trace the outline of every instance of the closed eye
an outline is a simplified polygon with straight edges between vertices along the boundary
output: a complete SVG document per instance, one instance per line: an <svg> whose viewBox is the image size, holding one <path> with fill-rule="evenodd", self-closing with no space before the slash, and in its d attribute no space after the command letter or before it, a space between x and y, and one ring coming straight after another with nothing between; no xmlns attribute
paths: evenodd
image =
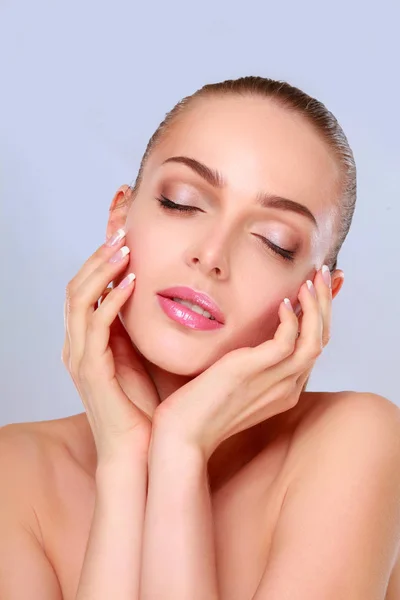
<svg viewBox="0 0 400 600"><path fill-rule="evenodd" d="M199 211L204 212L199 209L199 208L191 206L185 205L181 205L173 202L164 196L160 194L161 198L156 198L157 200L163 208L163 209L168 210L186 212L192 212Z"/></svg>
<svg viewBox="0 0 400 600"><path fill-rule="evenodd" d="M186 205L181 205L174 202L164 196L160 194L161 197L156 199L160 204L163 210L170 211L176 211L190 213L197 212L195 211L204 212L197 207L190 206ZM290 262L294 260L296 252L282 248L278 246L266 238L255 233L256 237L260 238L264 245L266 246L273 252L281 257L285 260Z"/></svg>
<svg viewBox="0 0 400 600"><path fill-rule="evenodd" d="M293 261L297 252L281 248L266 238L257 234L253 234L260 238L263 243L264 244L270 249L274 252L279 255L284 259L288 261Z"/></svg>

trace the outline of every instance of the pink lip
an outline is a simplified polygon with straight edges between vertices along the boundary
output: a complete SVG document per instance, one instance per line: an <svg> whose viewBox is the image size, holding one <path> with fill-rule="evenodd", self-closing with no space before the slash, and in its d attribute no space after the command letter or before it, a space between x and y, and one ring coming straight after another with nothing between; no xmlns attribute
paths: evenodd
<svg viewBox="0 0 400 600"><path fill-rule="evenodd" d="M207 295L184 286L176 286L161 291L156 294L161 306L166 314L175 320L187 326L198 329L213 329L220 328L225 322L224 315L215 302ZM211 320L191 310L191 309L172 300L175 297L196 304L211 314L215 320Z"/></svg>

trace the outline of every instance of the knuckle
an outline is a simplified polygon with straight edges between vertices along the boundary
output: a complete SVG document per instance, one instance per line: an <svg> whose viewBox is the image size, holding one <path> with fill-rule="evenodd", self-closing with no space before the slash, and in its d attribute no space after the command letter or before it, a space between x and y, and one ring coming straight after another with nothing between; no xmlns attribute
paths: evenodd
<svg viewBox="0 0 400 600"><path fill-rule="evenodd" d="M294 393L296 389L296 377L294 376L290 376L286 378L285 383L285 390L288 395L291 399L293 396L297 403L297 400Z"/></svg>
<svg viewBox="0 0 400 600"><path fill-rule="evenodd" d="M296 375L293 375L286 378L286 387L288 394L292 394L294 393L296 389L297 381Z"/></svg>
<svg viewBox="0 0 400 600"><path fill-rule="evenodd" d="M281 340L279 344L279 348L280 354L284 357L288 356L293 353L295 346L294 342L289 340Z"/></svg>
<svg viewBox="0 0 400 600"><path fill-rule="evenodd" d="M69 306L70 310L74 310L76 308L81 304L82 300L82 295L77 292L79 291L75 291L74 293L70 295L69 300Z"/></svg>
<svg viewBox="0 0 400 600"><path fill-rule="evenodd" d="M286 399L286 401L289 401L293 394L292 393L294 389L293 379L295 379L292 377L287 377L280 382L280 390L279 388L280 397L282 397Z"/></svg>
<svg viewBox="0 0 400 600"><path fill-rule="evenodd" d="M313 366L314 360L310 358L309 354L304 350L299 350L296 357L294 359L294 364L293 366L297 373L298 372L302 372L306 370L307 370Z"/></svg>
<svg viewBox="0 0 400 600"><path fill-rule="evenodd" d="M69 281L65 289L65 296L67 304L69 304L71 300L72 296L73 297L76 290L74 279L73 279Z"/></svg>
<svg viewBox="0 0 400 600"><path fill-rule="evenodd" d="M322 351L322 347L321 343L317 342L315 342L310 344L307 350L307 352L308 356L312 359L316 359L317 358L321 355Z"/></svg>
<svg viewBox="0 0 400 600"><path fill-rule="evenodd" d="M325 346L330 342L331 338L331 332L328 330L324 332L323 339L323 345Z"/></svg>
<svg viewBox="0 0 400 600"><path fill-rule="evenodd" d="M85 291L77 289L70 297L69 302L69 311L73 311L80 308L85 304L87 303L87 300L84 292Z"/></svg>
<svg viewBox="0 0 400 600"><path fill-rule="evenodd" d="M82 287L69 287L67 286L65 303L67 311L67 314L73 310L82 306L87 301L85 292Z"/></svg>
<svg viewBox="0 0 400 600"><path fill-rule="evenodd" d="M289 407L290 408L294 408L298 403L299 399L298 395L292 392L293 393L289 393L287 397L287 404Z"/></svg>

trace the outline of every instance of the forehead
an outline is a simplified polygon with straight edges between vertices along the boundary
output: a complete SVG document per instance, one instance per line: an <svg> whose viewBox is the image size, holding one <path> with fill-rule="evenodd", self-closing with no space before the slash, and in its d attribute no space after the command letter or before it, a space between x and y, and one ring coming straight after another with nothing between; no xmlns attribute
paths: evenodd
<svg viewBox="0 0 400 600"><path fill-rule="evenodd" d="M164 139L156 153L158 162L174 155L185 155L198 160L210 167L219 170L226 179L229 192L248 197L264 191L287 197L307 205L322 225L326 225L327 214L333 213L339 192L340 180L339 165L328 145L309 123L300 115L279 106L267 99L258 97L232 97L198 98L178 119Z"/></svg>

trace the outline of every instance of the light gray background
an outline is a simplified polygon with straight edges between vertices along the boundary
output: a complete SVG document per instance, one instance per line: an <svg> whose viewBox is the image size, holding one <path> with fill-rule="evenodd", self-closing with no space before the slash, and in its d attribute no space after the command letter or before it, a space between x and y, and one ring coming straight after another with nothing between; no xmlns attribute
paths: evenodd
<svg viewBox="0 0 400 600"><path fill-rule="evenodd" d="M251 74L286 80L322 100L341 122L352 146L358 166L358 202L352 228L340 255L339 266L345 273L345 285L334 302L332 340L317 363L309 385L310 390L355 390L379 393L399 405L399 345L400 321L398 312L400 239L399 80L399 3L384 1L375 9L371 3L337 0L333 3L309 2L182 2L74 1L60 2L3 1L0 6L0 128L2 268L1 303L1 386L0 425L13 422L52 419L83 411L83 405L61 361L64 292L67 282L104 239L109 204L118 186L133 181L147 141L168 110L181 98L206 83Z"/></svg>

